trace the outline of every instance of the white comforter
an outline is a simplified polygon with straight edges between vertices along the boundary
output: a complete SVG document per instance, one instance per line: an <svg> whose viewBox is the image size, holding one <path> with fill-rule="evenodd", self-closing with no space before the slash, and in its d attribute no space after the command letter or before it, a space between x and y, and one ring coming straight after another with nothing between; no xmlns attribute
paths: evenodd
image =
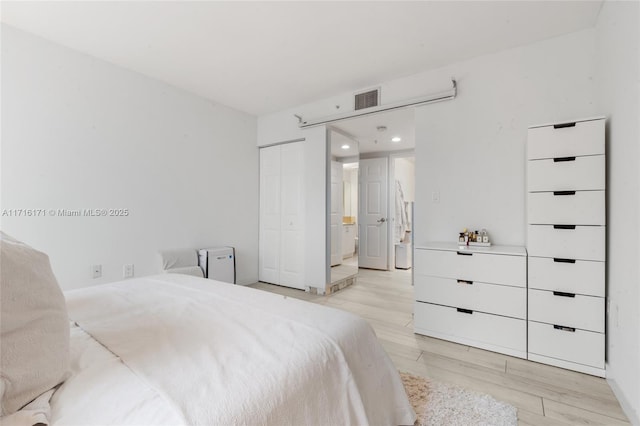
<svg viewBox="0 0 640 426"><path fill-rule="evenodd" d="M87 288L66 293L70 318L119 358L121 362L137 376L141 384L152 391L144 398L158 398L171 413L168 423L196 424L353 425L375 424L386 425L413 424L415 417L397 372L367 323L356 316L337 310L253 289L181 275L162 275ZM53 414L62 413L59 419L73 419L73 414L53 405ZM108 412L101 424L111 423ZM150 419L146 424L158 423L157 419ZM141 415L129 406L132 415Z"/></svg>

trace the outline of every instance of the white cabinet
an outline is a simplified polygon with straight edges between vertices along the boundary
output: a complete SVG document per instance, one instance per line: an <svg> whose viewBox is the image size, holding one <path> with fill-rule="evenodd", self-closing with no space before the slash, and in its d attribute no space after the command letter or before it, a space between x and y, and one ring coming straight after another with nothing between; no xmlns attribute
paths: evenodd
<svg viewBox="0 0 640 426"><path fill-rule="evenodd" d="M304 246L305 238L304 154L302 142L292 143L268 147L260 149L260 218L259 241L259 280L265 282L296 288L304 289Z"/></svg>
<svg viewBox="0 0 640 426"><path fill-rule="evenodd" d="M342 227L343 231L342 244L342 254L343 258L353 257L355 253L356 226L356 224L343 224Z"/></svg>
<svg viewBox="0 0 640 426"><path fill-rule="evenodd" d="M528 252L529 256L536 256L557 258L605 261L605 226L545 225L528 225Z"/></svg>
<svg viewBox="0 0 640 426"><path fill-rule="evenodd" d="M570 259L543 257L534 256L530 254L528 260L528 288L552 291L556 291L601 297L605 297L605 289L602 284L605 279L605 263L589 261Z"/></svg>
<svg viewBox="0 0 640 426"><path fill-rule="evenodd" d="M523 358L527 356L526 319L526 252L523 247L497 246L486 248L459 249L457 243L428 243L415 246L414 279L415 292L414 329L416 333L452 341Z"/></svg>
<svg viewBox="0 0 640 426"><path fill-rule="evenodd" d="M544 191L589 190L605 190L605 155L594 155L592 156L578 156L561 158L543 159L535 161L528 161L528 192Z"/></svg>
<svg viewBox="0 0 640 426"><path fill-rule="evenodd" d="M563 158L576 156L605 155L604 141L605 131L605 122L604 117L584 120L529 127L528 136L527 155L528 160L555 158Z"/></svg>
<svg viewBox="0 0 640 426"><path fill-rule="evenodd" d="M457 244L442 243L420 246L420 250L416 247L415 257L416 273L420 273L425 270L424 275L453 278L522 287L526 287L526 259L524 255L524 249L522 249L522 256L503 254L498 255L501 246L494 246L487 249L459 249ZM439 247L447 249L429 249L425 247Z"/></svg>
<svg viewBox="0 0 640 426"><path fill-rule="evenodd" d="M528 134L527 160L528 216L528 359L599 376L605 376L605 253L606 230L605 118L597 118L573 122L531 127Z"/></svg>
<svg viewBox="0 0 640 426"><path fill-rule="evenodd" d="M529 343L529 360L540 362L560 367L594 374L604 368L605 356L604 348L605 340L604 333L593 332L569 327L539 322L529 321L528 325Z"/></svg>
<svg viewBox="0 0 640 426"><path fill-rule="evenodd" d="M526 322L522 320L465 309L428 303L416 302L414 314L415 332L434 337L523 358L526 358Z"/></svg>
<svg viewBox="0 0 640 426"><path fill-rule="evenodd" d="M541 192L529 192L528 197L528 216L529 224L582 225L592 226L605 224L605 191L588 191L563 191Z"/></svg>

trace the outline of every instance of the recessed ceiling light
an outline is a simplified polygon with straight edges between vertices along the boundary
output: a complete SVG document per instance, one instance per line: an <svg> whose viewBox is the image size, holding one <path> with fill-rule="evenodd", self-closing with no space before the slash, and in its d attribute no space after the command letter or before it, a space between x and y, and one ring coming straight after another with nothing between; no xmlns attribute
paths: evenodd
<svg viewBox="0 0 640 426"><path fill-rule="evenodd" d="M350 145L346 144L345 144L340 147L345 150L346 150L350 148Z"/></svg>
<svg viewBox="0 0 640 426"><path fill-rule="evenodd" d="M396 143L401 141L402 140L401 137L397 136L396 136L392 138L391 141Z"/></svg>

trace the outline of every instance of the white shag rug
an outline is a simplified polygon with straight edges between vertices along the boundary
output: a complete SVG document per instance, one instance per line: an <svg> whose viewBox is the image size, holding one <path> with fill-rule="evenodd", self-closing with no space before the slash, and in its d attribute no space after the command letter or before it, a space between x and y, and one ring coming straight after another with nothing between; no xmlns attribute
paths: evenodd
<svg viewBox="0 0 640 426"><path fill-rule="evenodd" d="M400 373L406 390L418 417L416 421L417 426L517 426L517 409L511 405L497 400L491 396L470 391L458 387L431 381L424 378L406 373Z"/></svg>

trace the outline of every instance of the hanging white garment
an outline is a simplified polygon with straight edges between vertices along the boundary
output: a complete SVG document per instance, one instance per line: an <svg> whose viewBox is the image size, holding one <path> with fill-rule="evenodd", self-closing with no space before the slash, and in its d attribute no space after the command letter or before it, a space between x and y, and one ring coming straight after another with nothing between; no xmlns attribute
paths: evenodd
<svg viewBox="0 0 640 426"><path fill-rule="evenodd" d="M406 204L404 200L404 196L401 184L399 180L396 180L395 213L396 222L395 229L395 242L398 243L402 241L408 228L408 217L406 208Z"/></svg>

